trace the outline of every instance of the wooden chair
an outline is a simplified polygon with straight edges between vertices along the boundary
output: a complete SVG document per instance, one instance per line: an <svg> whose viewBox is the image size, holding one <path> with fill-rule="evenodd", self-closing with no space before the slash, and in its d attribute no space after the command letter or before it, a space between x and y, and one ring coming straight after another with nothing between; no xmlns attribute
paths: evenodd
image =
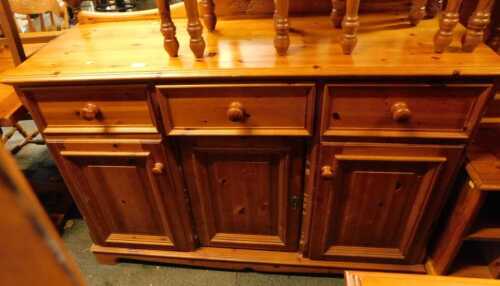
<svg viewBox="0 0 500 286"><path fill-rule="evenodd" d="M11 151L16 154L21 148L30 143L45 144L40 140L33 140L38 135L38 131L30 133L26 132L18 122L21 120L29 118L28 114L14 90L8 86L0 84L0 127L12 127L9 132L3 134L0 130L1 142L3 143L13 136L17 130L25 139L15 146ZM22 45L11 9L8 1L0 1L0 25L8 41L11 57L0 57L0 72L20 64L26 59L26 55Z"/></svg>
<svg viewBox="0 0 500 286"><path fill-rule="evenodd" d="M9 0L9 2L12 12L26 15L28 23L28 31L20 34L20 39L23 44L42 43L47 43L63 33L65 29L69 28L69 17L65 3L63 6L59 6L58 0L42 0L40 1L36 0L29 1L13 0ZM6 36L2 34L0 27L0 51L4 48L8 46L8 40ZM41 26L40 32L36 30L32 16L39 17ZM51 16L51 25L47 27L44 17L42 15L48 12ZM60 26L56 25L56 17L62 17L62 23ZM21 28L19 27L16 29L21 33ZM14 27L17 27L14 21Z"/></svg>
<svg viewBox="0 0 500 286"><path fill-rule="evenodd" d="M60 30L69 28L69 17L66 4L63 2L62 7L57 0L34 0L30 1L22 0L9 0L11 7L13 13L21 14L26 16L28 23L28 32L36 32L37 30L33 21L34 17L38 18L40 22L40 31L47 31ZM50 17L50 25L47 25L44 15L49 13ZM59 17L63 19L62 23L60 26L56 18Z"/></svg>
<svg viewBox="0 0 500 286"><path fill-rule="evenodd" d="M473 13L468 20L466 33L462 37L462 50L465 52L473 52L476 47L483 41L484 32L490 21L491 11L495 0L479 0ZM448 0L446 9L445 10L440 21L440 26L434 38L434 49L436 53L443 53L450 44L451 44L453 36L453 31L459 20L459 10L463 0Z"/></svg>

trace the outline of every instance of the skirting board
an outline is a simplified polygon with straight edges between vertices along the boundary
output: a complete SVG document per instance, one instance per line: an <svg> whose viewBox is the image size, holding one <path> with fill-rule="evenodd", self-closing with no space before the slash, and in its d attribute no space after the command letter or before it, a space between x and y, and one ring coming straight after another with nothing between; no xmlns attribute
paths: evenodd
<svg viewBox="0 0 500 286"><path fill-rule="evenodd" d="M115 264L121 259L127 259L183 265L221 269L244 270L250 269L255 271L264 272L293 273L334 273L339 274L346 270L372 270L393 272L414 273L426 273L424 265L420 264L412 265L369 263L330 261L313 260L306 258L294 252L275 252L259 250L248 250L225 248L202 247L193 252L188 252L157 250L141 250L125 248L109 247L105 247L93 244L91 248L99 263L106 264Z"/></svg>

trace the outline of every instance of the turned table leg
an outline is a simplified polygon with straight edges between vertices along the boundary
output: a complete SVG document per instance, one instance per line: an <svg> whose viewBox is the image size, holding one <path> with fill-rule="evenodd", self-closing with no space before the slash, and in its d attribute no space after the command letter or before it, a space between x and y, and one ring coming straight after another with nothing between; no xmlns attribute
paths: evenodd
<svg viewBox="0 0 500 286"><path fill-rule="evenodd" d="M440 27L438 31L434 37L434 49L436 53L442 53L451 43L453 36L453 31L455 27L459 20L459 9L463 0L449 0L447 4L446 10L444 12L440 21Z"/></svg>
<svg viewBox="0 0 500 286"><path fill-rule="evenodd" d="M412 6L409 15L409 20L411 24L415 26L424 18L426 14L426 10L427 0L413 0L412 2Z"/></svg>
<svg viewBox="0 0 500 286"><path fill-rule="evenodd" d="M168 0L156 0L160 12L161 26L161 31L164 37L164 47L165 49L171 57L177 57L178 55L179 44L177 39L175 35L176 33L176 28L171 18L170 9Z"/></svg>
<svg viewBox="0 0 500 286"><path fill-rule="evenodd" d="M341 43L344 54L351 54L357 42L357 32L359 25L359 21L358 12L359 8L360 0L346 0L346 14L342 22L343 38Z"/></svg>
<svg viewBox="0 0 500 286"><path fill-rule="evenodd" d="M275 0L274 22L276 33L274 41L274 45L277 52L280 56L286 55L290 43L289 36L289 22L288 18L289 8L289 0Z"/></svg>
<svg viewBox="0 0 500 286"><path fill-rule="evenodd" d="M197 58L202 58L204 53L205 47L205 42L202 36L203 28L199 20L198 7L196 0L184 0L184 3L188 20L187 29L190 36L190 47L192 51Z"/></svg>
<svg viewBox="0 0 500 286"><path fill-rule="evenodd" d="M484 31L488 25L490 21L490 12L493 5L494 0L479 0L476 8L474 12L470 17L468 21L467 29L462 38L462 50L466 52L473 52L474 50L484 38Z"/></svg>
<svg viewBox="0 0 500 286"><path fill-rule="evenodd" d="M200 2L203 20L206 27L209 31L214 31L215 29L217 20L215 12L215 7L214 0L201 0L201 2Z"/></svg>
<svg viewBox="0 0 500 286"><path fill-rule="evenodd" d="M346 6L345 0L332 0L332 8L330 16L331 18L332 23L336 28L340 28L342 23L343 18L345 14L345 4Z"/></svg>

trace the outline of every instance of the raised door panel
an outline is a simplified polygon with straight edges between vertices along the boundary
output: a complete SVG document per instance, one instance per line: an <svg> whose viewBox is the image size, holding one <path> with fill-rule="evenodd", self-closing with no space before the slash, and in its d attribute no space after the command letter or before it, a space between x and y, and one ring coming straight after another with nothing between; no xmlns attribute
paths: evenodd
<svg viewBox="0 0 500 286"><path fill-rule="evenodd" d="M182 250L188 250L193 248L193 241L190 228L190 220L182 189L178 184L174 174L175 168L170 168L166 157L164 147L160 144L122 144L118 143L92 144L70 143L66 142L51 144L51 148L56 149L56 156L62 166L63 174L71 189L72 193L90 228L92 236L97 244L109 246L155 248L168 248Z"/></svg>
<svg viewBox="0 0 500 286"><path fill-rule="evenodd" d="M414 264L422 262L430 227L446 194L447 187L453 175L462 150L460 146L443 146L388 144L326 143L321 146L321 167L318 175L317 192L313 209L313 226L311 234L311 257L317 259L350 260L373 262L409 263Z"/></svg>
<svg viewBox="0 0 500 286"><path fill-rule="evenodd" d="M183 160L196 223L201 244L206 246L282 250L296 250L298 242L301 208L300 199L302 192L302 168L301 143L291 140L287 144L276 140L234 139L226 140L202 138L204 139L182 139Z"/></svg>

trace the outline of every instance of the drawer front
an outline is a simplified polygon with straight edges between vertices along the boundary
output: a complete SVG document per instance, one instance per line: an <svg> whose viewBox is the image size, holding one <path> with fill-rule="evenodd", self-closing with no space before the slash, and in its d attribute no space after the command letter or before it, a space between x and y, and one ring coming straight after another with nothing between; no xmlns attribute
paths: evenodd
<svg viewBox="0 0 500 286"><path fill-rule="evenodd" d="M313 84L252 84L230 85L222 84L218 85L199 85L161 86L157 87L157 95L167 135L272 135L305 136L311 135L312 129L312 119L314 104L315 89Z"/></svg>
<svg viewBox="0 0 500 286"><path fill-rule="evenodd" d="M492 85L471 85L459 84L436 86L421 84L403 84L385 85L368 84L364 85L326 85L324 93L322 119L322 136L363 136L438 138L464 139L469 136L477 121L484 105L491 93Z"/></svg>
<svg viewBox="0 0 500 286"><path fill-rule="evenodd" d="M139 85L131 86L95 86L87 87L83 86L69 87L42 88L22 90L26 97L39 125L41 124L43 132L47 134L54 133L157 133L147 94L146 86Z"/></svg>

